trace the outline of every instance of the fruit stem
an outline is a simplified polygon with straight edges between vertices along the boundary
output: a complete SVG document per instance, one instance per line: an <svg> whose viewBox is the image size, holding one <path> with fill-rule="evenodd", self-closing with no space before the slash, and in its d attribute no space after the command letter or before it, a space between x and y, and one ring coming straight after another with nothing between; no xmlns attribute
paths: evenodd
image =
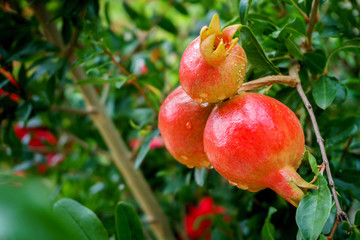
<svg viewBox="0 0 360 240"><path fill-rule="evenodd" d="M297 78L286 75L272 75L274 76L269 76L250 81L243 84L238 91L238 92L243 91L253 91L263 87L268 86L274 84L282 84L287 85L291 87L295 87L299 82L299 79Z"/></svg>

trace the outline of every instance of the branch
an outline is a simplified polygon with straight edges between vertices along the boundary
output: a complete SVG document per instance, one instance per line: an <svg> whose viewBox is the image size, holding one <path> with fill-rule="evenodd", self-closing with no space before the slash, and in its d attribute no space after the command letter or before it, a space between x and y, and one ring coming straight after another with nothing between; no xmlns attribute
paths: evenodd
<svg viewBox="0 0 360 240"><path fill-rule="evenodd" d="M280 84L289 85L290 87L294 87L299 83L299 79L294 77L281 75L272 75L274 76L269 76L250 81L243 84L238 91L238 92L243 91L253 91L260 88L274 84Z"/></svg>
<svg viewBox="0 0 360 240"><path fill-rule="evenodd" d="M299 79L299 83L295 86L309 114L315 133L321 152L323 163L325 166L330 188L334 199L337 211L337 212L336 216L340 218L343 222L343 220L349 221L350 226L351 224L346 213L342 210L340 205L332 176L326 152L324 145L324 140L321 136L317 122L316 118L311 105L307 98L301 85L301 83L298 75L299 67L300 67L298 63L293 61L289 72L291 74L289 75Z"/></svg>
<svg viewBox="0 0 360 240"><path fill-rule="evenodd" d="M51 108L52 111L56 111L72 113L80 115L86 115L97 114L98 112L95 108L91 107L90 106L88 110L79 109L68 107L63 107L55 105L54 104Z"/></svg>
<svg viewBox="0 0 360 240"><path fill-rule="evenodd" d="M318 11L320 0L313 0L312 8L310 13L309 22L307 26L307 36L306 47L308 51L312 49L312 35L316 21L317 21L318 13Z"/></svg>
<svg viewBox="0 0 360 240"><path fill-rule="evenodd" d="M125 143L119 134L113 122L107 114L104 107L101 103L99 98L94 88L89 85L80 85L79 87L82 93L87 106L93 106L99 113L91 115L93 122L96 126L105 142L110 152L113 161L116 166L125 180L127 185L137 201L142 208L149 219L154 219L157 221L153 223L152 222L151 227L157 239L164 240L170 240L175 239L164 214L157 200L148 183L145 179L141 172L135 170L130 160L131 155ZM51 17L41 0L33 1L32 5L36 16L40 23L49 41L59 47L61 51L67 50L66 49L62 41L61 35L54 22L50 22ZM79 82L87 77L83 68L79 66L76 66L70 69L75 82ZM73 51L69 57L70 64L73 64L77 57Z"/></svg>
<svg viewBox="0 0 360 240"><path fill-rule="evenodd" d="M329 236L325 237L328 238L326 239L333 240L334 235L337 228L340 222L339 216L337 215L335 219L335 221Z"/></svg>
<svg viewBox="0 0 360 240"><path fill-rule="evenodd" d="M302 15L307 23L308 21L309 23L309 19L305 12L292 0L291 1L292 3Z"/></svg>

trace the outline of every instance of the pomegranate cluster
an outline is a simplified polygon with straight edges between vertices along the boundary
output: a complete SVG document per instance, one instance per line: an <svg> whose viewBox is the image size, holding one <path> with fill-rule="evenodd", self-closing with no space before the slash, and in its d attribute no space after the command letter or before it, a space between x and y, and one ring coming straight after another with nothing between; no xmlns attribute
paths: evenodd
<svg viewBox="0 0 360 240"><path fill-rule="evenodd" d="M247 65L246 53L238 43L238 38L232 38L241 25L231 25L221 31L219 17L215 14L211 21L210 25L202 28L199 37L189 44L181 59L179 73L180 86L171 93L165 100L160 109L158 125L166 147L172 156L181 163L189 167L212 167L231 183L230 184L244 190L255 192L269 187L293 205L297 206L308 189L315 189L316 186L305 181L296 171L300 164L305 149L304 136L301 124L295 114L285 105L273 98L257 93L246 93L239 90L243 82Z"/></svg>

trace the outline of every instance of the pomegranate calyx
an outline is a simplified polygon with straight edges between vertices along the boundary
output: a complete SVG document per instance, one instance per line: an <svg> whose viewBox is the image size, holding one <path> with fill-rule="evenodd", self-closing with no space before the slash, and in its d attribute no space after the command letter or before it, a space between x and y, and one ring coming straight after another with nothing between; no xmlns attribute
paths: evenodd
<svg viewBox="0 0 360 240"><path fill-rule="evenodd" d="M305 195L308 189L313 189L318 190L317 186L307 182L292 168L283 168L276 172L271 174L268 178L269 189L270 188L276 192L282 197L296 207L299 205L300 201Z"/></svg>
<svg viewBox="0 0 360 240"><path fill-rule="evenodd" d="M201 29L200 34L200 50L201 54L209 65L216 65L225 60L226 57L238 41L238 38L233 39L233 37L236 32L240 28L240 24L237 24L226 27L222 32L221 30L219 16L215 13L210 23L209 27L205 26Z"/></svg>

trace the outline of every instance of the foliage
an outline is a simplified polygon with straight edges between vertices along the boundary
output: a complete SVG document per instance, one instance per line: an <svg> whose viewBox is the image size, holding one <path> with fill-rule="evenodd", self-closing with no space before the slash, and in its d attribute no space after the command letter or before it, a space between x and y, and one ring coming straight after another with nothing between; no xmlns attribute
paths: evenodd
<svg viewBox="0 0 360 240"><path fill-rule="evenodd" d="M104 107L129 147L132 140L138 139L142 146L132 150L132 165L140 169L154 192L166 215L168 222L176 236L186 239L184 220L189 211L205 196L211 196L216 205L225 207L228 220L223 222L223 214L213 220L211 225L212 239L317 239L329 235L335 220L335 211L326 182L326 173L317 180L319 191L309 191L297 210L269 189L254 193L232 187L216 171L205 169L189 169L176 162L161 144L152 148L152 140L157 138L157 113L163 100L178 84L178 70L181 56L187 45L198 36L202 26L208 25L213 14L217 11L224 26L241 22L243 26L238 34L249 59L246 81L280 73L287 76L292 59L297 59L301 66L299 74L305 91L313 107L325 145L342 209L347 212L353 226L344 223L337 228L333 239L359 239L360 175L360 54L360 23L358 1L321 0L319 15L312 38L312 50L306 50L308 19L304 18L299 9L308 17L312 6L312 0L205 1L181 0L172 1L156 0L152 1L138 0L128 1L98 0L76 1L46 1L45 5L51 16L51 20L61 33L59 37L68 48L63 52L52 42L47 40L33 9L34 1L15 1L3 1L0 15L0 94L0 238L8 239L12 236L22 239L62 239L75 232L82 240L81 234L89 234L89 239L115 239L119 231L133 229L140 238L138 221L142 223L146 239L155 239L151 226L151 219L147 219L125 180L111 160L107 146L92 121L92 116L96 117L96 109L87 109L80 86L94 86L104 103ZM281 101L292 109L301 120L306 138L307 152L299 173L309 182L317 173L316 164L321 164L321 153L308 115L295 88L274 84L270 89L257 90ZM69 71L77 66L85 69L87 78L75 84ZM132 219L129 228L119 228L114 218L124 220L125 216ZM67 60L73 50L78 56L73 66ZM49 154L60 154L62 158L54 164L49 158ZM22 126L28 132L21 136L17 135L15 126ZM49 137L40 137L36 131L28 129L42 129ZM67 220L72 214L78 225L73 225ZM38 142L37 147L31 143L35 138ZM117 206L118 201L127 202Z"/></svg>

